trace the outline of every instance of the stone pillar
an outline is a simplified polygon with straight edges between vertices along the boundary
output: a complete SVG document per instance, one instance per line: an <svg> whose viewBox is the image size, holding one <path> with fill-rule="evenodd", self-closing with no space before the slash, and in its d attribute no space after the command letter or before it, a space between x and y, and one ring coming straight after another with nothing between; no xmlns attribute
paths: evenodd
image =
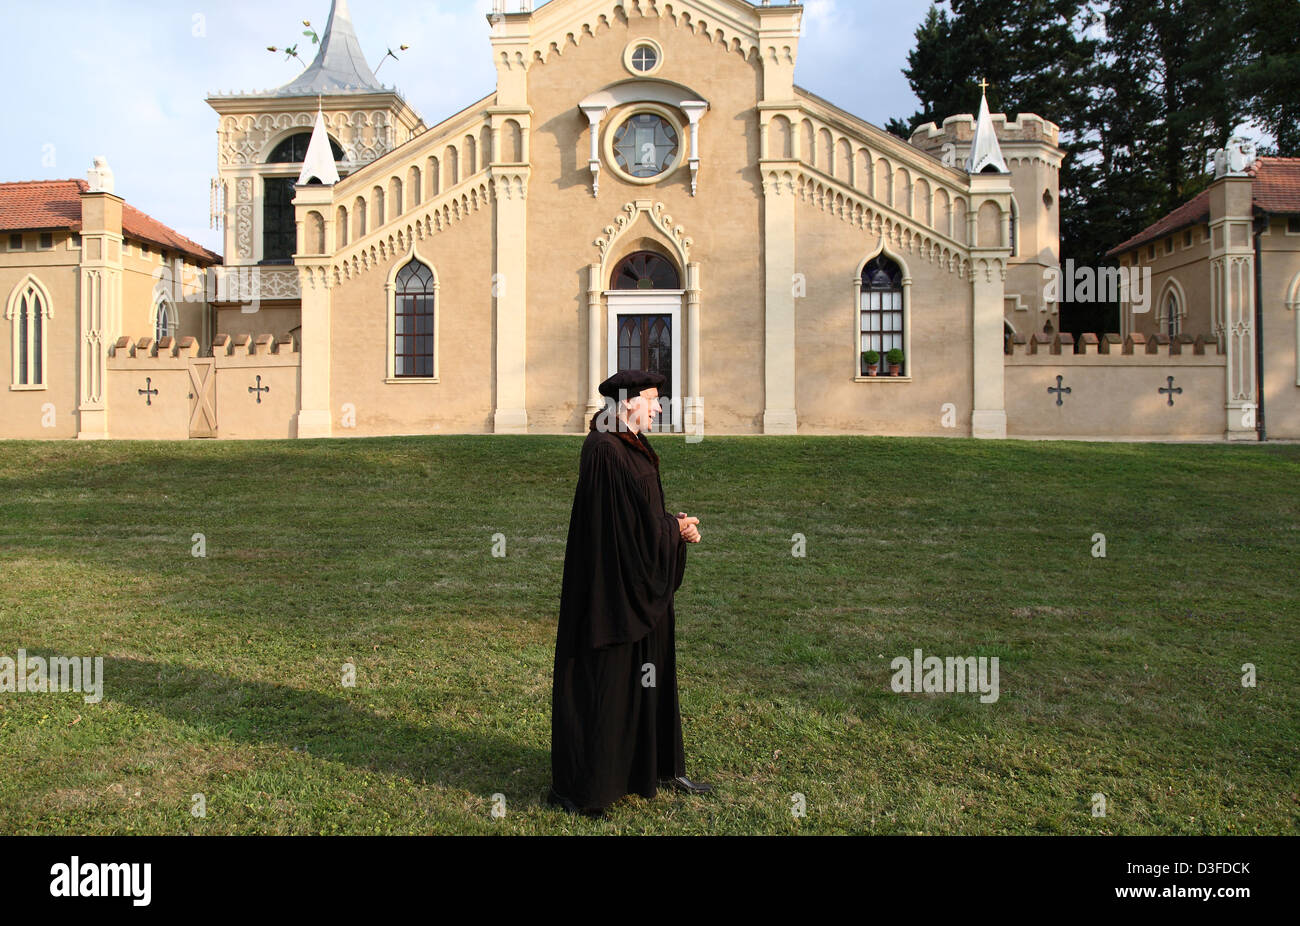
<svg viewBox="0 0 1300 926"><path fill-rule="evenodd" d="M686 370L684 428L687 434L702 435L704 426L704 403L702 394L701 373L700 312L702 291L700 276L702 266L698 263L689 263L686 268L686 309L687 313Z"/></svg>
<svg viewBox="0 0 1300 926"><path fill-rule="evenodd" d="M1256 417L1258 404L1256 371L1252 180L1244 171L1237 173L1226 170L1210 190L1210 213L1211 303L1215 332L1226 353L1226 435L1229 440L1257 440Z"/></svg>
<svg viewBox="0 0 1300 926"><path fill-rule="evenodd" d="M588 348L588 378L589 384L586 417L587 422L604 407L603 397L599 394L599 386L604 381L603 368L601 361L601 326L603 318L602 299L603 283L600 263L589 265L589 279L587 296Z"/></svg>
<svg viewBox="0 0 1300 926"><path fill-rule="evenodd" d="M796 196L791 182L779 173L772 173L764 180L764 243L766 272L765 301L765 391L764 434L793 435L797 433L794 281L796 271L795 214Z"/></svg>
<svg viewBox="0 0 1300 926"><path fill-rule="evenodd" d="M334 412L331 385L332 329L331 254L336 240L326 231L325 255L304 254L303 230L307 212L316 211L327 217L333 215L333 187L318 185L297 186L294 202L299 230L299 242L295 262L299 270L301 299L301 364L300 368L301 402L296 425L296 438L333 437Z"/></svg>
<svg viewBox="0 0 1300 926"><path fill-rule="evenodd" d="M752 9L759 18L759 49L763 65L763 80L762 97L765 102L790 101L794 99L793 78L798 55L803 9L802 5L789 5L777 6L764 5Z"/></svg>
<svg viewBox="0 0 1300 926"><path fill-rule="evenodd" d="M1004 333L1005 261L995 256L982 256L979 249L972 249L972 292L973 388L972 437L983 439L1005 439L1007 435L1007 419L1005 409Z"/></svg>
<svg viewBox="0 0 1300 926"><path fill-rule="evenodd" d="M1006 439L1007 421L1005 406L1004 332L1005 284L1010 252L1007 223L1001 220L998 225L1001 241L991 246L979 247L977 218L983 204L991 200L998 205L1004 217L1010 212L1012 195L1011 174L989 173L970 176L971 194L968 218L968 239L971 243L973 378L972 415L971 423L972 437L982 439Z"/></svg>
<svg viewBox="0 0 1300 926"><path fill-rule="evenodd" d="M121 335L122 272L122 199L106 189L92 187L92 191L81 194L82 241L79 289L78 324L78 439L103 439L109 437L109 409L107 397L106 362L108 346Z"/></svg>
<svg viewBox="0 0 1300 926"><path fill-rule="evenodd" d="M495 325L494 433L527 433L526 389L527 223L526 195L531 170L526 166L494 166L490 167L495 223L493 296ZM491 26L491 48L498 79L495 106L490 111L494 130L512 115L521 124L524 163L529 162L529 138L530 132L527 71L531 64L530 52L532 13L526 10L510 13L498 6L487 18Z"/></svg>
<svg viewBox="0 0 1300 926"><path fill-rule="evenodd" d="M315 261L299 263L301 298L301 404L297 417L296 438L317 438L333 436L333 419L331 385L332 325L332 298L328 268Z"/></svg>
<svg viewBox="0 0 1300 926"><path fill-rule="evenodd" d="M494 64L497 71L497 105L509 107L527 107L527 71L530 65L531 14L524 12L507 13L498 11L486 16L492 28L490 40Z"/></svg>
<svg viewBox="0 0 1300 926"><path fill-rule="evenodd" d="M494 298L496 348L495 353L496 382L495 389L494 433L525 434L528 429L526 405L527 317L527 190L530 172L528 167L492 168L491 177L494 194L495 225L494 272L492 287Z"/></svg>
<svg viewBox="0 0 1300 926"><path fill-rule="evenodd" d="M776 164L771 159L763 161L764 191L764 248L766 264L765 297L765 391L764 434L797 434L795 375L795 213L796 199L792 177L797 175L797 163ZM760 109L765 123L775 112L788 106L792 127L795 162L799 158L798 104L795 99L794 72L798 55L803 9L801 5L759 6L752 11L759 17L759 50L763 68Z"/></svg>

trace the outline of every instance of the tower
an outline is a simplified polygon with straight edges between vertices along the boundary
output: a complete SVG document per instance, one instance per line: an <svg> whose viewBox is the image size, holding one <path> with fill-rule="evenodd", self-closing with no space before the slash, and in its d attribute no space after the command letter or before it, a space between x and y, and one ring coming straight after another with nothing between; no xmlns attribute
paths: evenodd
<svg viewBox="0 0 1300 926"><path fill-rule="evenodd" d="M1045 302L1042 295L1049 272L1060 272L1059 176L1064 152L1059 148L1059 126L1033 113L1022 113L1010 121L1004 113L990 114L986 97L982 97L979 116L957 115L946 118L941 129L931 122L915 129L910 143L950 165L963 168L973 175L1002 170L1009 172L1014 194L1008 232L1012 250L1007 270L1005 321L1015 332L1028 335L1041 330L1048 319L1059 330L1059 306Z"/></svg>
<svg viewBox="0 0 1300 926"><path fill-rule="evenodd" d="M291 266L295 254L293 188L301 169L318 111L322 113L340 175L345 176L424 131L424 124L396 90L380 85L361 51L346 0L333 0L328 21L314 60L298 78L275 90L210 95L207 102L219 114L218 185L224 199L224 255L226 268ZM263 274L264 296L281 296L294 287Z"/></svg>

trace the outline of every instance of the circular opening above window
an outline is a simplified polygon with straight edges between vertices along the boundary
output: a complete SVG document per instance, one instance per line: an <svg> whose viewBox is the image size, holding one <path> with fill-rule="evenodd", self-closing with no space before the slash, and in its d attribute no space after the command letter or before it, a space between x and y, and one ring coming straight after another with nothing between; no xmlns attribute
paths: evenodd
<svg viewBox="0 0 1300 926"><path fill-rule="evenodd" d="M627 69L638 76L648 76L659 70L663 60L663 51L657 42L647 39L642 39L634 42L627 47L624 57L624 64Z"/></svg>
<svg viewBox="0 0 1300 926"><path fill-rule="evenodd" d="M612 136L612 152L615 165L621 172L638 181L652 180L668 172L678 161L680 150L680 138L678 128L658 112L639 112L630 117L616 128Z"/></svg>

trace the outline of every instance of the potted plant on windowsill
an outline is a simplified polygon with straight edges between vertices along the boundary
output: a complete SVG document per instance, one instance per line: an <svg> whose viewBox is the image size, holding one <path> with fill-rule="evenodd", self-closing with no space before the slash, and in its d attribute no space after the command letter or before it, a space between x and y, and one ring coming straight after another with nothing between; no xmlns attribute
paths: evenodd
<svg viewBox="0 0 1300 926"><path fill-rule="evenodd" d="M886 360L889 364L891 376L901 376L901 367L904 360L904 354L901 349L895 348L889 351L886 355Z"/></svg>
<svg viewBox="0 0 1300 926"><path fill-rule="evenodd" d="M867 370L867 376L877 376L880 362L880 353L871 349L862 353L863 362Z"/></svg>

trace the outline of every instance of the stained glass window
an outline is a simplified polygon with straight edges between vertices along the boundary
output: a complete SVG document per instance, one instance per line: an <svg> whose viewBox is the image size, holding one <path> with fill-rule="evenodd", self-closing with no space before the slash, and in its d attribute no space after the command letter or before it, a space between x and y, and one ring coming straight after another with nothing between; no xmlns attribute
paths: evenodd
<svg viewBox="0 0 1300 926"><path fill-rule="evenodd" d="M664 173L676 158L679 144L678 134L672 124L662 117L652 113L641 113L631 117L617 129L612 143L617 166L635 178L651 178Z"/></svg>

